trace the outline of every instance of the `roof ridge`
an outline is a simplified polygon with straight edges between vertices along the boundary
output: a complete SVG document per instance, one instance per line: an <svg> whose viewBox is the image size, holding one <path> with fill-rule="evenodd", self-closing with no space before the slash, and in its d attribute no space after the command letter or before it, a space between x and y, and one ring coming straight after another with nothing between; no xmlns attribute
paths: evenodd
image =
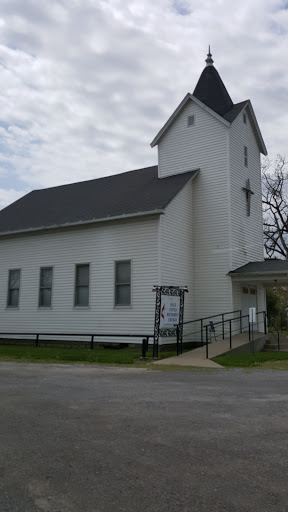
<svg viewBox="0 0 288 512"><path fill-rule="evenodd" d="M120 219L155 214L160 215L165 207L197 172L195 170L161 179L158 177L157 166L148 167L115 175L106 178L93 180L34 191L8 206L0 212L0 236L24 232L60 228L115 219Z"/></svg>
<svg viewBox="0 0 288 512"><path fill-rule="evenodd" d="M127 175L127 174L136 172L141 171L157 168L158 166L156 163L155 165L137 169L117 173L108 175L109 176L103 176L96 178L69 183L47 187L36 189L34 189L28 193L36 192L40 192L46 190L50 190L58 188L67 187L75 185L79 185L85 183L94 182L116 177L117 176Z"/></svg>

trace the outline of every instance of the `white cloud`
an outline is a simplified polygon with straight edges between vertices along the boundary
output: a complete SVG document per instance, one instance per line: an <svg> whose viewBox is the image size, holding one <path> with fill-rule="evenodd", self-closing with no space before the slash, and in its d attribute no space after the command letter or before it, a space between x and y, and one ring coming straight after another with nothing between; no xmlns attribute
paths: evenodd
<svg viewBox="0 0 288 512"><path fill-rule="evenodd" d="M47 2L36 0L1 0L0 31L2 44L0 48L0 168L1 204L9 203L17 194L16 190L27 190L106 175L156 163L156 152L151 150L149 143L187 92L192 92L203 68L207 44L211 44L215 65L235 102L251 98L270 154L286 153L286 130L288 115L285 111L287 100L288 69L286 65L287 31L287 10L283 1L269 0L245 0L237 4L228 0L161 0L157 2L150 0L55 0Z"/></svg>
<svg viewBox="0 0 288 512"><path fill-rule="evenodd" d="M21 197L25 194L26 194L26 191L22 190L16 190L7 188L7 189L0 188L0 209L4 208L4 207L20 198Z"/></svg>

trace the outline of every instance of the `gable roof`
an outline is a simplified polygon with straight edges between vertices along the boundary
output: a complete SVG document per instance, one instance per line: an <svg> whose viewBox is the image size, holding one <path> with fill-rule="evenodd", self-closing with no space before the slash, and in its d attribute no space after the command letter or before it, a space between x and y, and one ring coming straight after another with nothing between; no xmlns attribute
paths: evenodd
<svg viewBox="0 0 288 512"><path fill-rule="evenodd" d="M221 116L215 112L209 107L202 102L197 98L190 93L187 93L186 95L178 106L161 129L153 140L150 145L152 148L159 143L160 138L164 135L170 126L181 112L186 105L189 101L193 101L206 111L210 113L210 114L228 127L230 126L230 123Z"/></svg>
<svg viewBox="0 0 288 512"><path fill-rule="evenodd" d="M232 109L233 103L231 98L216 68L212 65L207 65L202 72L193 93L193 95L206 105L212 110L221 116L223 116L228 111Z"/></svg>
<svg viewBox="0 0 288 512"><path fill-rule="evenodd" d="M227 126L229 127L245 107L248 107L252 127L259 149L262 154L267 155L267 151L257 120L250 100L246 100L236 104L234 104L216 68L212 65L207 65L204 69L192 94L188 93L181 102L150 144L152 148L159 143L160 139L166 132L170 126L186 105L188 101L193 101Z"/></svg>
<svg viewBox="0 0 288 512"><path fill-rule="evenodd" d="M233 107L223 115L224 119L225 119L230 123L232 123L238 116L241 112L246 106L249 101L250 100L247 100L243 101L233 105Z"/></svg>
<svg viewBox="0 0 288 512"><path fill-rule="evenodd" d="M157 214L162 213L164 209L177 194L199 170L196 170L165 178L158 178L158 165L102 178L45 189L32 191L9 206L0 211L0 235L62 227L142 215Z"/></svg>

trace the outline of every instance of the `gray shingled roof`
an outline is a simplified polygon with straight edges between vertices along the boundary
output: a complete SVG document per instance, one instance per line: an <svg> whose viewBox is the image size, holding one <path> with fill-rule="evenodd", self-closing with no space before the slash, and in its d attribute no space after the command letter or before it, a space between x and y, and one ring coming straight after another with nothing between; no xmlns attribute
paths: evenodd
<svg viewBox="0 0 288 512"><path fill-rule="evenodd" d="M233 103L231 98L218 72L214 66L206 66L203 70L198 81L193 93L194 96L210 108L219 115L224 117L224 114L233 108Z"/></svg>
<svg viewBox="0 0 288 512"><path fill-rule="evenodd" d="M228 273L231 275L240 274L267 273L288 272L288 260L273 259L257 262L250 262L245 265L238 268Z"/></svg>
<svg viewBox="0 0 288 512"><path fill-rule="evenodd" d="M233 105L233 107L227 112L223 115L223 118L229 122L231 123L237 118L239 114L245 106L249 101L250 100L246 100L239 103Z"/></svg>
<svg viewBox="0 0 288 512"><path fill-rule="evenodd" d="M206 66L203 71L194 90L193 95L202 102L229 122L232 123L237 117L249 100L246 100L236 104L234 104L218 72L214 66Z"/></svg>
<svg viewBox="0 0 288 512"><path fill-rule="evenodd" d="M33 191L18 200L0 212L0 234L43 229L109 219L155 212L160 213L197 172L197 170L165 178L158 179L158 166L153 166L107 177L40 190Z"/></svg>

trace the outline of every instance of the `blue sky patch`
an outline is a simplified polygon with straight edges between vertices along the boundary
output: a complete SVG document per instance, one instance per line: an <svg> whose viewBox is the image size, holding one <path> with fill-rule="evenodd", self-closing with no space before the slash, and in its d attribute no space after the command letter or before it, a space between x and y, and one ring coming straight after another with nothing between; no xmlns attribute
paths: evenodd
<svg viewBox="0 0 288 512"><path fill-rule="evenodd" d="M274 21L271 21L268 26L269 26L269 28L273 33L281 36L287 34L287 30L285 29L283 25L281 25L278 23Z"/></svg>
<svg viewBox="0 0 288 512"><path fill-rule="evenodd" d="M182 0L174 0L172 5L174 10L179 14L182 16L186 16L191 14L191 11L188 6L186 2Z"/></svg>

